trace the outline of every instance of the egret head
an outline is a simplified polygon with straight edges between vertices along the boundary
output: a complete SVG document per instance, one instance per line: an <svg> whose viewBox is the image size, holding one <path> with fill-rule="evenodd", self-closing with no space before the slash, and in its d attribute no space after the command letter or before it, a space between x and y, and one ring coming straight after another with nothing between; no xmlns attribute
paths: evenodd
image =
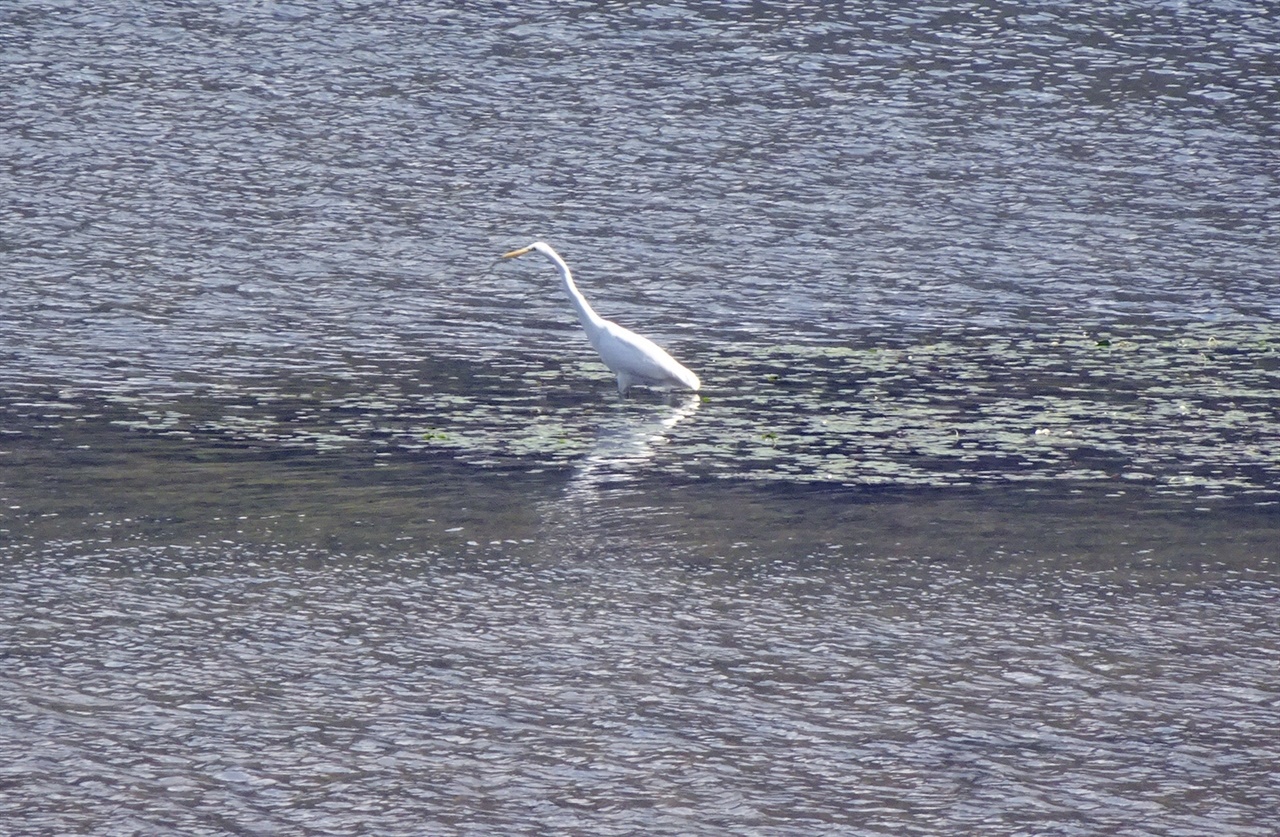
<svg viewBox="0 0 1280 837"><path fill-rule="evenodd" d="M544 242L538 241L525 247L502 254L503 259L515 258L536 250L545 253L548 247Z"/></svg>

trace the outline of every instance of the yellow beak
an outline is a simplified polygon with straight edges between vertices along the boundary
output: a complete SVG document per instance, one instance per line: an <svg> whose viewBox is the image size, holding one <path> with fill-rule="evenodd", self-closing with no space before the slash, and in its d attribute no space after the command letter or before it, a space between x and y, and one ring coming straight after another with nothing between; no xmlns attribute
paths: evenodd
<svg viewBox="0 0 1280 837"><path fill-rule="evenodd" d="M520 249L514 250L503 254L501 258L505 259L517 257L525 254L529 252L534 248L531 247L525 247Z"/></svg>

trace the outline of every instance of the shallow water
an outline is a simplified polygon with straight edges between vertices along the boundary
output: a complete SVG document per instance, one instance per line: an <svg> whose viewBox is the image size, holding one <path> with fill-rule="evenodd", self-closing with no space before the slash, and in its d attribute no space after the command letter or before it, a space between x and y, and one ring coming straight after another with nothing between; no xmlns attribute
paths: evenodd
<svg viewBox="0 0 1280 837"><path fill-rule="evenodd" d="M63 483L8 486L0 589L4 746L0 805L27 833L468 833L566 831L576 833L932 833L983 829L1003 833L1269 833L1280 798L1274 779L1278 640L1274 514L1251 505L1187 514L1181 499L1082 488L1067 492L1006 488L891 491L637 476L634 449L615 449L566 470L487 471L422 456L377 467L366 458L214 449L107 428ZM87 504L77 490L108 478L111 492Z"/></svg>
<svg viewBox="0 0 1280 837"><path fill-rule="evenodd" d="M392 4L160 6L19 1L0 10L0 279L0 815L13 833L1271 834L1280 818L1277 760L1280 347L1277 18L1265 7L1202 3L865 5L858 10L690 2L625 9L544 3L440 9ZM600 312L657 339L703 378L702 397L618 399L541 261L493 259L538 237L558 246Z"/></svg>

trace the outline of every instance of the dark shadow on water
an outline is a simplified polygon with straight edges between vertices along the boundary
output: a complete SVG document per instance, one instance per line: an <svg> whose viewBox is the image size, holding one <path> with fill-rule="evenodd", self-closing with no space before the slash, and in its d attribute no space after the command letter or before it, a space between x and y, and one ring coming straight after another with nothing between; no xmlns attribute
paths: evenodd
<svg viewBox="0 0 1280 837"><path fill-rule="evenodd" d="M1113 483L1058 481L946 488L843 486L679 474L669 464L685 452L675 440L715 412L696 398L675 404L617 401L591 407L596 429L583 454L557 465L506 456L483 466L459 461L449 451L341 449L323 453L227 439L223 434L169 434L126 429L81 409L77 420L9 422L0 457L1 543L10 560L54 542L69 550L214 544L318 550L336 557L417 554L439 561L518 556L518 560L657 561L694 568L729 568L738 571L918 561L970 562L1015 573L1057 566L1128 567L1138 574L1214 566L1270 568L1278 524L1273 506L1255 506L1250 499L1208 498L1193 506L1148 487Z"/></svg>

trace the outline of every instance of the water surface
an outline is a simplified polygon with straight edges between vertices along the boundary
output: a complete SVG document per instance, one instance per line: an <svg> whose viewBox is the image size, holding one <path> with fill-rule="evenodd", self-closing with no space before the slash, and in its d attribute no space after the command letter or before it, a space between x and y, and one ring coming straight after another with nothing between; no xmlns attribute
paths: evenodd
<svg viewBox="0 0 1280 837"><path fill-rule="evenodd" d="M0 814L15 834L356 834L1271 834L1280 816L1277 763L1278 339L1280 22L1262 5L1215 3L862 5L859 10L690 2L616 9L587 4L130 6L21 0L0 14L0 636ZM618 399L542 262L493 259L538 237L556 245L599 310L665 345L705 381L702 397Z"/></svg>

